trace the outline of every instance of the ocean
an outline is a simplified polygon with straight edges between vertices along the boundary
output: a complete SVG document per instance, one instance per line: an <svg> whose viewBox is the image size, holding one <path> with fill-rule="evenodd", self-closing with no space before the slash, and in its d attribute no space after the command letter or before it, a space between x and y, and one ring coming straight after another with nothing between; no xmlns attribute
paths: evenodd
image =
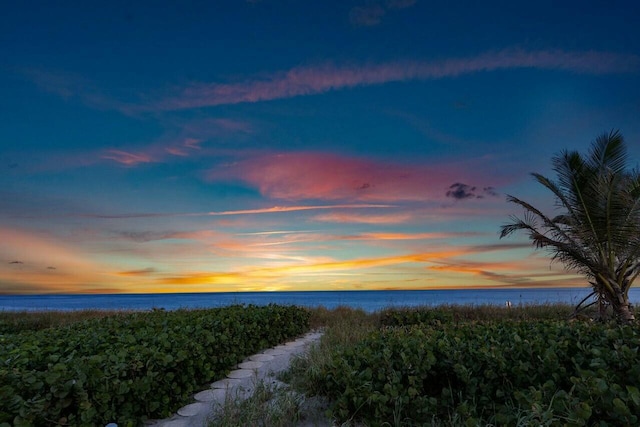
<svg viewBox="0 0 640 427"><path fill-rule="evenodd" d="M155 308L170 310L185 308L207 308L241 304L265 305L270 304L297 305L311 307L323 306L330 309L340 306L346 306L372 312L391 307L437 306L446 304L469 305L494 305L503 306L510 302L511 306L553 303L576 304L591 292L586 288L552 288L550 289L468 289L452 290L343 291L277 292L200 293L156 294L121 294L75 295L60 294L52 295L0 295L0 311L59 310L103 309L110 310L149 310ZM640 300L640 288L632 288L629 295L632 303L637 304Z"/></svg>

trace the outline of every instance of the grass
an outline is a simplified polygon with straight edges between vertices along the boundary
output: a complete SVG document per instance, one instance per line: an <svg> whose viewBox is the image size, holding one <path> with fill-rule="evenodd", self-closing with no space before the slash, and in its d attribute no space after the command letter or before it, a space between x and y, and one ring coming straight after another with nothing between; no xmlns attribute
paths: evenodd
<svg viewBox="0 0 640 427"><path fill-rule="evenodd" d="M22 331L35 331L55 327L63 327L75 323L91 319L122 315L131 311L101 310L87 309L89 310L59 311L0 311L0 334L7 334L18 333Z"/></svg>
<svg viewBox="0 0 640 427"><path fill-rule="evenodd" d="M304 400L304 396L293 392L287 387L276 384L268 384L261 380L254 387L252 395L245 399L241 394L234 396L228 396L223 406L209 422L210 427L232 427L241 426L254 427L261 426L284 427L295 426L302 418L301 410Z"/></svg>
<svg viewBox="0 0 640 427"><path fill-rule="evenodd" d="M331 310L322 307L312 309L310 322L313 327L324 330L324 334L318 345L312 346L303 357L294 358L289 370L283 379L295 389L303 393L316 394L318 390L317 385L309 381L308 371L319 369L327 363L337 349L351 346L358 342L379 327L380 319L380 313L367 313L362 310L345 307L341 307Z"/></svg>

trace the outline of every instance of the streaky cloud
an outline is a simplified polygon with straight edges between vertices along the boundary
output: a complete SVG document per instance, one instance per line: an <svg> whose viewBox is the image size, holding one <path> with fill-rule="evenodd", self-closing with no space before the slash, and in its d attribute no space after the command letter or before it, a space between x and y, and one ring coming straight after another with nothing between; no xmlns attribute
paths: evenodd
<svg viewBox="0 0 640 427"><path fill-rule="evenodd" d="M249 103L320 94L335 90L397 82L417 80L435 80L482 72L489 72L510 69L525 69L554 70L591 75L636 72L640 69L640 55L598 51L579 51L547 50L529 51L518 48L510 48L497 51L486 52L473 57L444 59L428 61L402 61L354 66L338 66L331 64L297 67L259 79L251 79L238 83L195 83L175 95L151 103L128 107L132 110L149 111L177 110L243 103Z"/></svg>
<svg viewBox="0 0 640 427"><path fill-rule="evenodd" d="M378 208L391 208L395 207L394 205L384 204L338 204L336 205L327 205L305 206L276 206L268 208L241 210L214 212L207 213L206 215L213 216L241 215L269 213L289 212L300 211L338 209L355 209Z"/></svg>
<svg viewBox="0 0 640 427"><path fill-rule="evenodd" d="M311 219L318 222L341 223L379 224L397 224L406 223L414 220L413 214L404 212L388 214L358 214L347 212L331 212L317 215Z"/></svg>
<svg viewBox="0 0 640 427"><path fill-rule="evenodd" d="M132 153L124 151L118 150L107 150L102 156L102 158L108 160L112 160L118 163L128 166L133 166L142 163L150 163L155 161L152 157L145 153Z"/></svg>
<svg viewBox="0 0 640 427"><path fill-rule="evenodd" d="M118 272L117 274L121 276L141 276L152 275L157 273L157 269L150 267L148 268L141 269L135 270L131 270Z"/></svg>
<svg viewBox="0 0 640 427"><path fill-rule="evenodd" d="M114 214L81 214L71 215L85 218L108 219L127 219L144 218L167 217L186 217L209 216L227 216L293 212L306 211L340 209L356 209L379 208L393 208L397 206L389 204L336 204L334 205L311 205L289 206L276 206L265 208L221 211L169 213L136 213ZM149 236L145 234L132 236L132 238L142 240L149 239L153 240L158 238L158 236ZM161 236L161 238L167 238L167 236Z"/></svg>

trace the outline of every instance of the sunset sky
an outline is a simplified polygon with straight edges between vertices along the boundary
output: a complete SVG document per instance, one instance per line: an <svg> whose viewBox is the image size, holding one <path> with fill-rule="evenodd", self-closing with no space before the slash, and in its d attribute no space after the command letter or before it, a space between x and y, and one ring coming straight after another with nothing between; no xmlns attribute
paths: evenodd
<svg viewBox="0 0 640 427"><path fill-rule="evenodd" d="M553 200L528 174L535 171L552 176L549 159L563 149L587 150L593 138L614 128L623 132L635 167L640 160L640 12L635 1L440 2L421 0L240 0L197 2L158 1L54 2L29 0L6 3L0 15L0 294L396 289L499 287L584 286L583 279L550 262L547 253L534 251L523 235L499 240L499 229L518 208L505 202L505 194L513 194L553 213Z"/></svg>

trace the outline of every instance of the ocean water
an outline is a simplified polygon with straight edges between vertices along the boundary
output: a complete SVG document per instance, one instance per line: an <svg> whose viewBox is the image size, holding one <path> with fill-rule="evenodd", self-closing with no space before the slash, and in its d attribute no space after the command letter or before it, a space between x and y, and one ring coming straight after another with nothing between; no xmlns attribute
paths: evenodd
<svg viewBox="0 0 640 427"><path fill-rule="evenodd" d="M342 306L357 308L370 312L392 307L436 306L446 304L473 305L483 305L487 304L504 306L509 301L513 306L552 303L576 304L591 292L586 288L553 288L551 289L502 289L391 291L339 291L207 293L156 294L115 294L93 295L0 295L0 311L44 310L125 309L145 310L155 308L170 310L185 308L207 308L241 304L267 305L271 303L312 307L323 306L327 308ZM640 288L631 288L630 299L636 305L640 300Z"/></svg>

